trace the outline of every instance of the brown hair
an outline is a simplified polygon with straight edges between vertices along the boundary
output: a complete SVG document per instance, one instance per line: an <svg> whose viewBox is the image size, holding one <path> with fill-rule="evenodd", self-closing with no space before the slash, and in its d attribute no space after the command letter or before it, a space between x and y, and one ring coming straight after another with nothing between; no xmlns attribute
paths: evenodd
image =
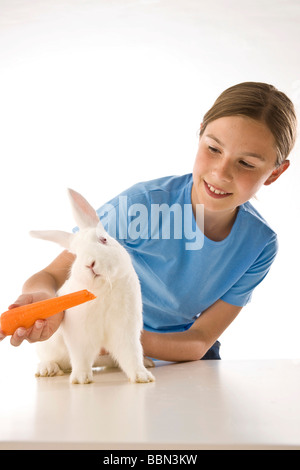
<svg viewBox="0 0 300 470"><path fill-rule="evenodd" d="M284 94L271 85L258 82L244 82L231 87L225 90L217 99L211 108L204 116L200 133L201 137L207 125L211 122L219 118L229 116L240 115L264 122L273 134L275 140L277 155L276 166L278 166L287 158L295 143L297 131L297 121L294 106L290 99Z"/></svg>

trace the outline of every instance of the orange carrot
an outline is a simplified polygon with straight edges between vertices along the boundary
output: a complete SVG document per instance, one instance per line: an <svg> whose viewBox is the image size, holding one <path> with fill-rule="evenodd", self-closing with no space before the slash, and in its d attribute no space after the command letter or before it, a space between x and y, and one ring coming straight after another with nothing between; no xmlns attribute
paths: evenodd
<svg viewBox="0 0 300 470"><path fill-rule="evenodd" d="M37 319L45 319L60 312L96 298L92 293L87 290L82 290L76 292L58 297L51 298L46 300L37 302L14 308L3 313L0 318L0 325L2 330L5 335L12 335L18 327L30 328Z"/></svg>

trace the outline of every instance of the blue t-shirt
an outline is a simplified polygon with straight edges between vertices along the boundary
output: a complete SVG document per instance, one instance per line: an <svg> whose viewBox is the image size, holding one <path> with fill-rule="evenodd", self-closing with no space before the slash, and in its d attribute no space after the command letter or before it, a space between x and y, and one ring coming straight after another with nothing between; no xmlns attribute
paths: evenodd
<svg viewBox="0 0 300 470"><path fill-rule="evenodd" d="M244 306L250 301L253 290L264 278L268 272L277 252L277 236L252 205L248 202L240 206L233 226L229 235L221 241L217 242L207 239L197 225L191 207L192 174L181 176L171 176L136 184L116 197L100 208L97 212L106 230L123 244L131 256L134 267L140 280L142 290L144 327L147 331L174 332L187 330L201 314L205 310L219 299L236 306Z"/></svg>

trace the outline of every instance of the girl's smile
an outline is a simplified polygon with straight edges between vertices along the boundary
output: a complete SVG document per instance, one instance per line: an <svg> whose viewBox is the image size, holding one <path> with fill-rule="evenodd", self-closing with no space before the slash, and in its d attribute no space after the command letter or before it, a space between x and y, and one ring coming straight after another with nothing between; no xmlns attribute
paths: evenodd
<svg viewBox="0 0 300 470"><path fill-rule="evenodd" d="M208 183L204 180L204 185L207 192L211 197L218 199L230 196L233 193L225 192L224 190L217 188L214 186Z"/></svg>

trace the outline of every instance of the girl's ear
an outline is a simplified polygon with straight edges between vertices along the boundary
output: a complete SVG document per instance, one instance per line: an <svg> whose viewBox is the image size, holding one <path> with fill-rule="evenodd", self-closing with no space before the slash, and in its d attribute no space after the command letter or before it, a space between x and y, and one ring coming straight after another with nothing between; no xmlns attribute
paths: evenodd
<svg viewBox="0 0 300 470"><path fill-rule="evenodd" d="M264 185L269 185L276 181L282 173L284 173L288 168L290 164L290 162L289 160L285 160L279 167L274 170L265 182Z"/></svg>

